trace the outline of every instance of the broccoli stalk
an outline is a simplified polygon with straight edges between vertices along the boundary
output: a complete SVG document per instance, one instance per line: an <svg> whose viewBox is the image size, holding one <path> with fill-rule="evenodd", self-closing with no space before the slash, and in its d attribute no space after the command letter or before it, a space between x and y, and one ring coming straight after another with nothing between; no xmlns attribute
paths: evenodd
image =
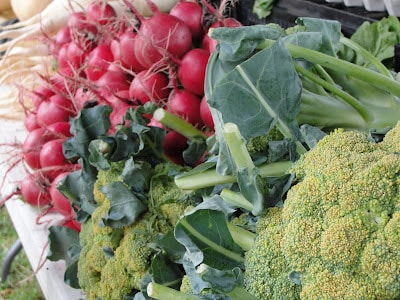
<svg viewBox="0 0 400 300"><path fill-rule="evenodd" d="M171 288L157 283L151 282L147 287L147 295L155 299L166 300L194 300L203 299L202 297L194 295L190 295ZM257 298L250 294L243 288L237 286L231 291L226 293L225 295L231 297L228 299L237 300L245 299L252 300L256 300Z"/></svg>
<svg viewBox="0 0 400 300"><path fill-rule="evenodd" d="M201 299L200 297L193 295L189 295L169 287L153 282L152 282L148 284L147 289L147 293L150 297L155 299L170 300L196 300Z"/></svg>
<svg viewBox="0 0 400 300"><path fill-rule="evenodd" d="M195 170L195 169L184 174L180 175L175 178L175 182L178 187L183 190L191 190L215 186L217 185L233 183L237 181L237 177L232 175L222 175L218 173L214 167L205 171L201 169ZM277 161L279 162L267 163L257 166L258 173L262 178L280 176L286 174L287 170L292 166L292 161Z"/></svg>
<svg viewBox="0 0 400 300"><path fill-rule="evenodd" d="M199 130L185 120L179 117L174 115L162 108L159 108L154 111L153 115L154 119L158 121L168 128L177 132L189 139L196 137L201 137L206 139L207 137L204 132Z"/></svg>

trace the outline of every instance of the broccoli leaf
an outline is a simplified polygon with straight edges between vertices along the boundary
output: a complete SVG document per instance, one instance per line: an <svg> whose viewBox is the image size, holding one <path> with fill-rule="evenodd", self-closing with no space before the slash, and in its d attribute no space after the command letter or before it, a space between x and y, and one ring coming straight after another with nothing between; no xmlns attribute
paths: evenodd
<svg viewBox="0 0 400 300"><path fill-rule="evenodd" d="M91 214L96 206L93 194L93 187L96 180L97 170L89 161L89 144L94 140L107 133L110 127L109 116L111 112L111 107L107 106L97 106L81 110L78 116L70 121L73 137L64 142L63 147L64 154L67 159L79 157L79 162L82 168L67 175L65 179L60 184L58 188L73 203L81 208L77 216L81 221L86 218L87 214Z"/></svg>
<svg viewBox="0 0 400 300"><path fill-rule="evenodd" d="M147 206L141 202L139 198L123 183L119 181L115 181L101 187L101 190L109 200L111 205L107 215L102 218L103 225L108 226L112 228L117 228L130 225L134 223L141 214L147 210Z"/></svg>
<svg viewBox="0 0 400 300"><path fill-rule="evenodd" d="M179 288L184 273L180 266L170 261L167 256L161 253L157 253L151 260L150 273L154 281L161 284L174 288Z"/></svg>
<svg viewBox="0 0 400 300"><path fill-rule="evenodd" d="M242 135L246 139L268 133L270 129L276 125L279 129L284 128L283 135L298 136L298 128L295 119L299 111L301 93L302 89L301 82L296 71L290 54L283 44L279 41L270 47L264 49L253 55L251 59L245 61L237 66L218 82L214 82L208 100L211 107L223 112L222 119L224 123L230 122L234 123L240 128ZM214 65L209 65L208 70L212 69ZM213 76L209 71L208 75Z"/></svg>
<svg viewBox="0 0 400 300"><path fill-rule="evenodd" d="M220 269L231 269L235 267L243 267L244 260L243 255L243 250L234 242L227 226L225 213L219 210L205 209L201 209L193 212L180 219L175 228L175 237L180 244L185 245L187 257L193 262L194 266L204 263L212 267Z"/></svg>
<svg viewBox="0 0 400 300"><path fill-rule="evenodd" d="M49 229L48 239L49 243L49 250L47 258L52 261L64 260L66 264L66 270L64 274L64 279L65 283L74 288L80 288L77 275L77 266L81 249L79 241L79 233L72 229L65 226L51 226Z"/></svg>

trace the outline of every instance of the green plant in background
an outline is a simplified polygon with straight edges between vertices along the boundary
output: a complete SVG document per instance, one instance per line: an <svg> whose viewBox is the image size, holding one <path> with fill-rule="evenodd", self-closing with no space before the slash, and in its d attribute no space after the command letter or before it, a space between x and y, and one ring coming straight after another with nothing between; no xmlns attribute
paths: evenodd
<svg viewBox="0 0 400 300"><path fill-rule="evenodd" d="M9 276L7 278L6 282L0 282L0 300L24 300L28 299L33 300L44 300L44 298L35 277L26 255L23 249L15 258L12 265ZM18 236L14 229L10 218L6 210L4 208L0 210L0 234L1 238L0 247L0 262L3 262L4 257L6 256L9 249L15 242Z"/></svg>

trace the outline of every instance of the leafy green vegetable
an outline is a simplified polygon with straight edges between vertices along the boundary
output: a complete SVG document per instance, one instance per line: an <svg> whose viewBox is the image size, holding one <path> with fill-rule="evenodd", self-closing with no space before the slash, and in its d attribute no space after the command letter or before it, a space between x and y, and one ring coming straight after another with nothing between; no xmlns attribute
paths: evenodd
<svg viewBox="0 0 400 300"><path fill-rule="evenodd" d="M261 19L268 17L271 13L275 2L274 0L257 0L254 2L253 9L253 13L254 13Z"/></svg>
<svg viewBox="0 0 400 300"><path fill-rule="evenodd" d="M66 270L64 274L64 281L69 285L74 288L80 288L79 283L77 279L77 266L79 259L79 254L81 248L79 242L79 234L76 230L63 226L51 226L49 229L48 239L49 241L49 250L46 258L52 261L64 260L66 264Z"/></svg>

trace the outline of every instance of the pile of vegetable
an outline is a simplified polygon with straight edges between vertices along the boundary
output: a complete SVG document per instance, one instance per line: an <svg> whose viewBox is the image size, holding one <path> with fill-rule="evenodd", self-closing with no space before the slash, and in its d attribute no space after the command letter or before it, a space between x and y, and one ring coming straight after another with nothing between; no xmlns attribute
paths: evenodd
<svg viewBox="0 0 400 300"><path fill-rule="evenodd" d="M22 102L26 112L25 123L28 133L23 145L23 160L28 174L17 190L28 203L65 215L63 223L49 227L49 260L66 260L65 282L75 288L82 289L88 299L394 299L400 297L400 254L399 191L400 83L392 70L393 46L398 43L398 19L390 17L374 24L365 23L351 38L342 36L339 22L310 18L298 18L296 26L285 29L276 24L241 26L240 22L223 14L229 5L223 1L218 9L205 1L179 1L163 12L152 1L146 1L149 15L139 10L134 1L123 0L119 10L105 2L92 1L84 11L73 12L49 43L49 50L56 65L52 73L40 74L40 85L28 92L31 103ZM375 43L362 39L372 32L380 32Z"/></svg>

